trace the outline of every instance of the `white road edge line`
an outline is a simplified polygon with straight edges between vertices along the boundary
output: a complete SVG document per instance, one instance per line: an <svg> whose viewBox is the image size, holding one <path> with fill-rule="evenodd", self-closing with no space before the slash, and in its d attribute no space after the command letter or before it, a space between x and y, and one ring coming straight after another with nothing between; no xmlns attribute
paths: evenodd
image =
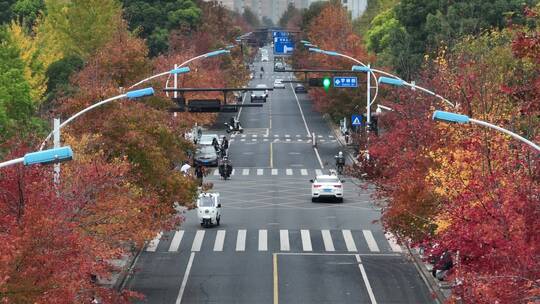
<svg viewBox="0 0 540 304"><path fill-rule="evenodd" d="M187 282L189 275L193 262L195 254L195 252L191 252L191 253L184 275L181 285L179 293L176 300L175 304L181 304L183 295L184 292L187 284Z"/></svg>
<svg viewBox="0 0 540 304"><path fill-rule="evenodd" d="M300 105L299 100L296 93L295 93L294 89L292 85L292 83L290 83L290 86L294 95L302 117L307 133L307 136L310 137L311 137L311 133L309 129L303 113L303 111Z"/></svg>
<svg viewBox="0 0 540 304"><path fill-rule="evenodd" d="M294 95L298 106L307 132L307 136L310 137L311 137L311 133L308 127L305 117L297 96L292 85L292 83L290 83L290 86ZM321 167L321 169L324 169L324 166L322 160L316 147L314 147L314 150L317 158Z"/></svg>
<svg viewBox="0 0 540 304"><path fill-rule="evenodd" d="M372 304L377 304L373 291L370 284L368 280L367 274L363 265L359 254L356 254L355 256L357 261L367 290Z"/></svg>

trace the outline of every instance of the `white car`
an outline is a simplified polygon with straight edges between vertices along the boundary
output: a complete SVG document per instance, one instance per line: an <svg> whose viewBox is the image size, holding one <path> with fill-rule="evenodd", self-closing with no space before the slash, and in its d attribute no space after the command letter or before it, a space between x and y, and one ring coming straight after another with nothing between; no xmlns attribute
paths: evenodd
<svg viewBox="0 0 540 304"><path fill-rule="evenodd" d="M264 56L264 54L261 59L262 62L268 62L269 60L268 56Z"/></svg>
<svg viewBox="0 0 540 304"><path fill-rule="evenodd" d="M208 145L212 145L213 139L215 138L217 139L219 144L221 145L221 142L219 136L216 134L203 134L200 138L198 142L199 145L203 146Z"/></svg>
<svg viewBox="0 0 540 304"><path fill-rule="evenodd" d="M343 202L343 181L340 180L337 175L318 175L314 180L310 180L312 184L311 190L312 198L312 202L314 202L320 198L329 198L336 199L340 202Z"/></svg>
<svg viewBox="0 0 540 304"><path fill-rule="evenodd" d="M274 88L285 88L285 86L282 79L275 79L274 84Z"/></svg>
<svg viewBox="0 0 540 304"><path fill-rule="evenodd" d="M197 215L201 226L208 227L214 224L218 226L220 225L221 214L221 210L222 210L219 198L220 197L219 193L200 193L197 202Z"/></svg>

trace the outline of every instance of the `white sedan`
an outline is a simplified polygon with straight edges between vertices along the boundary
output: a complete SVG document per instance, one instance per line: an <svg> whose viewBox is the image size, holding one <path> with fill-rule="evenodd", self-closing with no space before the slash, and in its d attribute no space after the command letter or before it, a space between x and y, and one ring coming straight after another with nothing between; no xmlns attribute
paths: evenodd
<svg viewBox="0 0 540 304"><path fill-rule="evenodd" d="M335 175L320 175L315 178L315 180L311 180L312 185L311 190L312 198L312 202L314 202L320 198L329 198L336 199L340 202L343 202L343 182Z"/></svg>
<svg viewBox="0 0 540 304"><path fill-rule="evenodd" d="M282 79L275 79L274 84L274 88L285 88L285 86Z"/></svg>

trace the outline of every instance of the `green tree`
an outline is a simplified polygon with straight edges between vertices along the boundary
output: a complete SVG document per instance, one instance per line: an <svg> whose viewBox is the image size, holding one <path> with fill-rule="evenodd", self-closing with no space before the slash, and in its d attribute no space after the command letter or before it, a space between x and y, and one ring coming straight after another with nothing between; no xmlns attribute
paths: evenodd
<svg viewBox="0 0 540 304"><path fill-rule="evenodd" d="M261 23L257 16L247 7L244 9L243 16L243 17L247 23L253 27L259 27Z"/></svg>
<svg viewBox="0 0 540 304"><path fill-rule="evenodd" d="M12 10L11 6L17 1L15 0L0 0L0 25L5 24L10 22L12 18Z"/></svg>
<svg viewBox="0 0 540 304"><path fill-rule="evenodd" d="M44 0L18 0L13 4L12 9L14 17L16 17L17 21L25 27L28 31L32 31L32 29L38 19L42 14L45 9L45 4Z"/></svg>
<svg viewBox="0 0 540 304"><path fill-rule="evenodd" d="M28 131L33 129L37 126L38 120L33 117L35 110L35 105L31 97L31 89L29 84L24 77L24 64L20 57L19 50L14 46L8 33L4 28L0 28L0 142L4 142L12 136L24 137Z"/></svg>
<svg viewBox="0 0 540 304"><path fill-rule="evenodd" d="M63 54L64 56L76 54L83 58L87 58L98 49L107 43L111 39L113 31L121 24L121 4L116 0L73 0L68 2L52 0L45 0L47 15L43 23L38 29L38 38L41 38L42 47L49 48L49 51L57 54Z"/></svg>
<svg viewBox="0 0 540 304"><path fill-rule="evenodd" d="M201 10L194 0L176 0L172 1L156 0L149 1L133 0L124 0L124 16L128 22L129 26L132 31L139 32L141 37L147 39L147 42L151 56L155 56L168 50L169 46L168 44L169 34L171 30L180 29L192 30L198 26L201 20Z"/></svg>
<svg viewBox="0 0 540 304"><path fill-rule="evenodd" d="M51 64L48 68L46 72L47 82L47 90L46 92L48 101L56 98L58 93L61 92L65 95L67 95L75 89L70 85L69 80L70 76L75 72L80 70L84 65L83 59L76 55L70 55L55 62Z"/></svg>
<svg viewBox="0 0 540 304"><path fill-rule="evenodd" d="M467 35L478 35L484 30L492 28L504 28L509 20L513 23L523 23L523 9L525 5L531 6L539 0L497 0L493 1L473 0L444 1L432 0L425 1L421 0L402 0L393 9L393 13L383 12L373 20L368 35L374 35L367 40L373 45L378 44L377 53L382 53L381 57L385 59L385 64L391 64L402 77L409 78L413 77L420 69L422 60L425 54L435 54L440 45L452 46L463 37ZM385 43L375 43L376 37L387 37Z"/></svg>
<svg viewBox="0 0 540 304"><path fill-rule="evenodd" d="M289 4L286 11L283 14L278 22L279 26L283 27L287 27L290 20L291 20L296 16L300 15L300 11L295 7L293 3L289 3Z"/></svg>
<svg viewBox="0 0 540 304"><path fill-rule="evenodd" d="M262 21L263 26L270 27L271 27L275 26L274 21L273 23L272 19L267 16L263 16Z"/></svg>

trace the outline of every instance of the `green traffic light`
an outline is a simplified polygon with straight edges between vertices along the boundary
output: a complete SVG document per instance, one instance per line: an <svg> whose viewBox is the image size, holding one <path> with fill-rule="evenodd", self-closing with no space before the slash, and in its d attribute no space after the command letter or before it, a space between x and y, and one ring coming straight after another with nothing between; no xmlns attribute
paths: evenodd
<svg viewBox="0 0 540 304"><path fill-rule="evenodd" d="M328 92L329 86L330 88L331 81L329 77L325 77L324 79L323 77L323 86L326 92L327 90Z"/></svg>

